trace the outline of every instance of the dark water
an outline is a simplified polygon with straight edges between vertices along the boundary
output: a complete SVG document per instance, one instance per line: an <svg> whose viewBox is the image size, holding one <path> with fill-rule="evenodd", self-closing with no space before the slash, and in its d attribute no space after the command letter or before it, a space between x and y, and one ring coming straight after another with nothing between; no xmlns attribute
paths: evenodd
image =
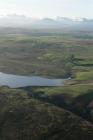
<svg viewBox="0 0 93 140"><path fill-rule="evenodd" d="M23 76L10 74L1 73L0 71L0 86L8 86L12 88L20 87L31 86L63 86L64 85L64 81L67 79L49 79L36 76Z"/></svg>

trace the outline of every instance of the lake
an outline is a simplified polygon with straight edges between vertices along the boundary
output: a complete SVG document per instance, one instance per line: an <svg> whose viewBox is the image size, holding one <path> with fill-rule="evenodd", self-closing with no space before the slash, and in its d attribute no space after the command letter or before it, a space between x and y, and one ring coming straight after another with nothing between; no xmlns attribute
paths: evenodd
<svg viewBox="0 0 93 140"><path fill-rule="evenodd" d="M29 86L52 86L50 87L55 86L63 86L65 81L67 80L65 79L50 79L37 76L26 76L18 75L8 74L0 72L0 86L8 86L12 88L24 87Z"/></svg>

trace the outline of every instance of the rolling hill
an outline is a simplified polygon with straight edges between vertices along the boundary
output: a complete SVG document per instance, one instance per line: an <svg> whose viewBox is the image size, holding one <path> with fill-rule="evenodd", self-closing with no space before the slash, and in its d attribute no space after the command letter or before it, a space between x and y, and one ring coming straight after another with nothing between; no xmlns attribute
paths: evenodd
<svg viewBox="0 0 93 140"><path fill-rule="evenodd" d="M57 107L51 104L46 103L33 99L30 96L29 98L27 94L25 91L16 89L11 89L7 87L1 87L0 90L0 139L3 140L18 140L16 139L25 140L68 140L66 139L72 140L76 140L80 139L80 140L84 139L85 140L92 139L93 137L93 125L81 118L76 116L73 114L63 109Z"/></svg>

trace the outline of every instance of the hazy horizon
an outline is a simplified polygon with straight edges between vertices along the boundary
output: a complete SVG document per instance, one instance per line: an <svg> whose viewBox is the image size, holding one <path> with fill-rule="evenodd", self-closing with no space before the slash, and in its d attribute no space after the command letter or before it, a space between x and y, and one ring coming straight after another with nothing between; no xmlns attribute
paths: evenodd
<svg viewBox="0 0 93 140"><path fill-rule="evenodd" d="M91 0L73 0L19 0L0 0L0 16L10 15L12 14L23 15L35 18L45 18L43 17L55 18L59 16L60 17L77 18L93 18L92 11L93 13L93 1Z"/></svg>

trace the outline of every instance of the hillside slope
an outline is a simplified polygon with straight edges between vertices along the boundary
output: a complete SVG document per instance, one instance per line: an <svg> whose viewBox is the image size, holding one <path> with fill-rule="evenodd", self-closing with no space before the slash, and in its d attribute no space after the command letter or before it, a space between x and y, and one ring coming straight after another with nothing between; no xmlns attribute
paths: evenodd
<svg viewBox="0 0 93 140"><path fill-rule="evenodd" d="M0 139L3 140L69 140L76 140L80 139L80 140L84 139L85 140L92 139L93 137L93 125L92 125L88 122L82 119L63 109L61 109L50 104L49 104L35 100L27 96L27 93L22 90L12 89L11 89L3 87L1 88L0 89Z"/></svg>

